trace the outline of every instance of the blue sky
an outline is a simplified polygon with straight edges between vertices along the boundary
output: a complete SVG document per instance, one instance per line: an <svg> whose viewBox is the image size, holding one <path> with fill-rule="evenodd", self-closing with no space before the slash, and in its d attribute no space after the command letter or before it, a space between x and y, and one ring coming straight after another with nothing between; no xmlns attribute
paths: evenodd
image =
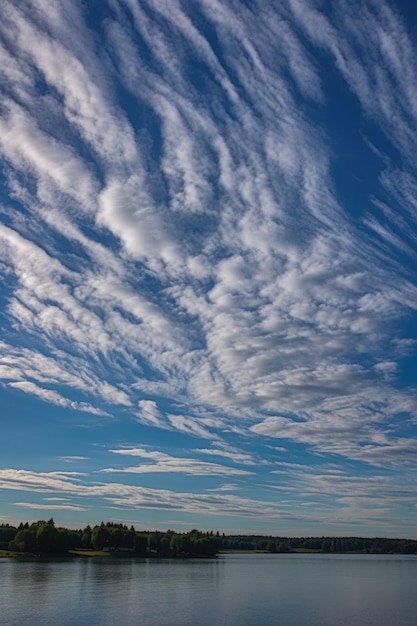
<svg viewBox="0 0 417 626"><path fill-rule="evenodd" d="M0 279L0 522L53 518L60 524L77 527L109 519L140 528L206 529L281 535L375 535L416 537L417 481L417 199L416 138L417 116L416 15L410 3L378 0L238 0L17 0L3 0L0 28Z"/></svg>

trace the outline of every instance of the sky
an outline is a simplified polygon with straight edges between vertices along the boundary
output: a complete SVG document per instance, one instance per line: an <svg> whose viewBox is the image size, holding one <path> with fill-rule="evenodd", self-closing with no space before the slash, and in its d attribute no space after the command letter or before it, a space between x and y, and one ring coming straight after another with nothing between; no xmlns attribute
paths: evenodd
<svg viewBox="0 0 417 626"><path fill-rule="evenodd" d="M0 41L0 524L53 518L57 524L76 528L111 520L144 529L205 530L290 536L355 535L417 538L417 37L417 12L411 1L395 0L2 0Z"/></svg>

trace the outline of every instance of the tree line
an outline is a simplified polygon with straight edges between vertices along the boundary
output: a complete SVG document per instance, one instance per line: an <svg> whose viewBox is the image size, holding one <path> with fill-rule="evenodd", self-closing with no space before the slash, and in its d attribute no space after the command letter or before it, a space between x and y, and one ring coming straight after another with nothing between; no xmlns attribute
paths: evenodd
<svg viewBox="0 0 417 626"><path fill-rule="evenodd" d="M88 524L84 529L72 530L62 527L56 527L53 518L47 521L42 520L31 523L21 523L18 527L2 524L0 528L0 549L35 554L66 554L70 551L93 550L125 555L167 557L206 557L215 556L218 551L218 542L212 533L205 533L194 529L187 533L177 533L171 530L165 532L155 531L136 531L133 525L129 528L125 525L111 522L103 523L92 527Z"/></svg>
<svg viewBox="0 0 417 626"><path fill-rule="evenodd" d="M302 538L247 535L227 535L212 531L202 532L195 529L187 533L178 533L172 530L162 531L138 531L132 526L109 522L74 530L56 526L52 517L47 521L42 520L31 523L21 523L16 527L5 524L0 524L0 549L35 554L67 554L71 551L105 551L119 555L130 555L152 557L212 557L222 551L258 551L274 553L313 552L329 553L398 554L417 554L417 541L408 539L350 537L306 537Z"/></svg>
<svg viewBox="0 0 417 626"><path fill-rule="evenodd" d="M269 537L252 535L244 536L223 536L220 550L261 551L276 553L307 552L340 553L387 554L391 553L404 554L417 554L417 541L408 539L347 537Z"/></svg>

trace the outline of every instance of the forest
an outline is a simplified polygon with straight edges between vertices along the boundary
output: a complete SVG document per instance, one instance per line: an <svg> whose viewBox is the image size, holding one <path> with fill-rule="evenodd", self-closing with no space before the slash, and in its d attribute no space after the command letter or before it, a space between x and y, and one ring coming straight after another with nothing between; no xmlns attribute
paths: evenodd
<svg viewBox="0 0 417 626"><path fill-rule="evenodd" d="M270 537L250 535L246 536L221 536L220 550L225 551L250 551L255 550L276 553L317 552L321 553L392 554L417 554L417 541L408 539L389 538L339 537Z"/></svg>
<svg viewBox="0 0 417 626"><path fill-rule="evenodd" d="M84 529L72 530L62 527L56 527L53 518L48 521L39 521L32 523L22 523L17 527L1 524L0 529L0 550L7 550L20 553L43 554L57 554L61 555L85 552L103 552L119 556L176 557L214 557L218 551L218 542L212 533L204 533L194 529L187 533L177 533L171 530L165 532L153 531L136 531L134 527L110 522L100 524L93 527L87 525Z"/></svg>
<svg viewBox="0 0 417 626"><path fill-rule="evenodd" d="M252 552L287 553L308 552L331 553L398 554L417 554L417 541L409 539L349 537L306 537L302 538L249 535L226 535L211 531L203 532L195 529L186 533L138 530L131 526L109 522L74 530L56 526L52 518L47 521L42 520L31 523L20 523L17 527L5 524L0 524L0 550L16 554L63 555L82 555L105 554L117 556L163 557L192 558L213 557L222 552Z"/></svg>

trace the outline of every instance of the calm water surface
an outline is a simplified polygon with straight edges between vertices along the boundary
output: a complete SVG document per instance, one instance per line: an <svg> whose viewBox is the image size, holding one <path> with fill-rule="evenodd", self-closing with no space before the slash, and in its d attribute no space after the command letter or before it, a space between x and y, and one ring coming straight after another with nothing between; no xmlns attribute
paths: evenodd
<svg viewBox="0 0 417 626"><path fill-rule="evenodd" d="M126 625L161 626L240 626L263 625L302 626L415 626L417 622L417 557L329 555L231 555L209 560L111 560L107 559L41 560L18 561L13 559L0 559L0 625L5 626L47 625L72 626L122 626Z"/></svg>

